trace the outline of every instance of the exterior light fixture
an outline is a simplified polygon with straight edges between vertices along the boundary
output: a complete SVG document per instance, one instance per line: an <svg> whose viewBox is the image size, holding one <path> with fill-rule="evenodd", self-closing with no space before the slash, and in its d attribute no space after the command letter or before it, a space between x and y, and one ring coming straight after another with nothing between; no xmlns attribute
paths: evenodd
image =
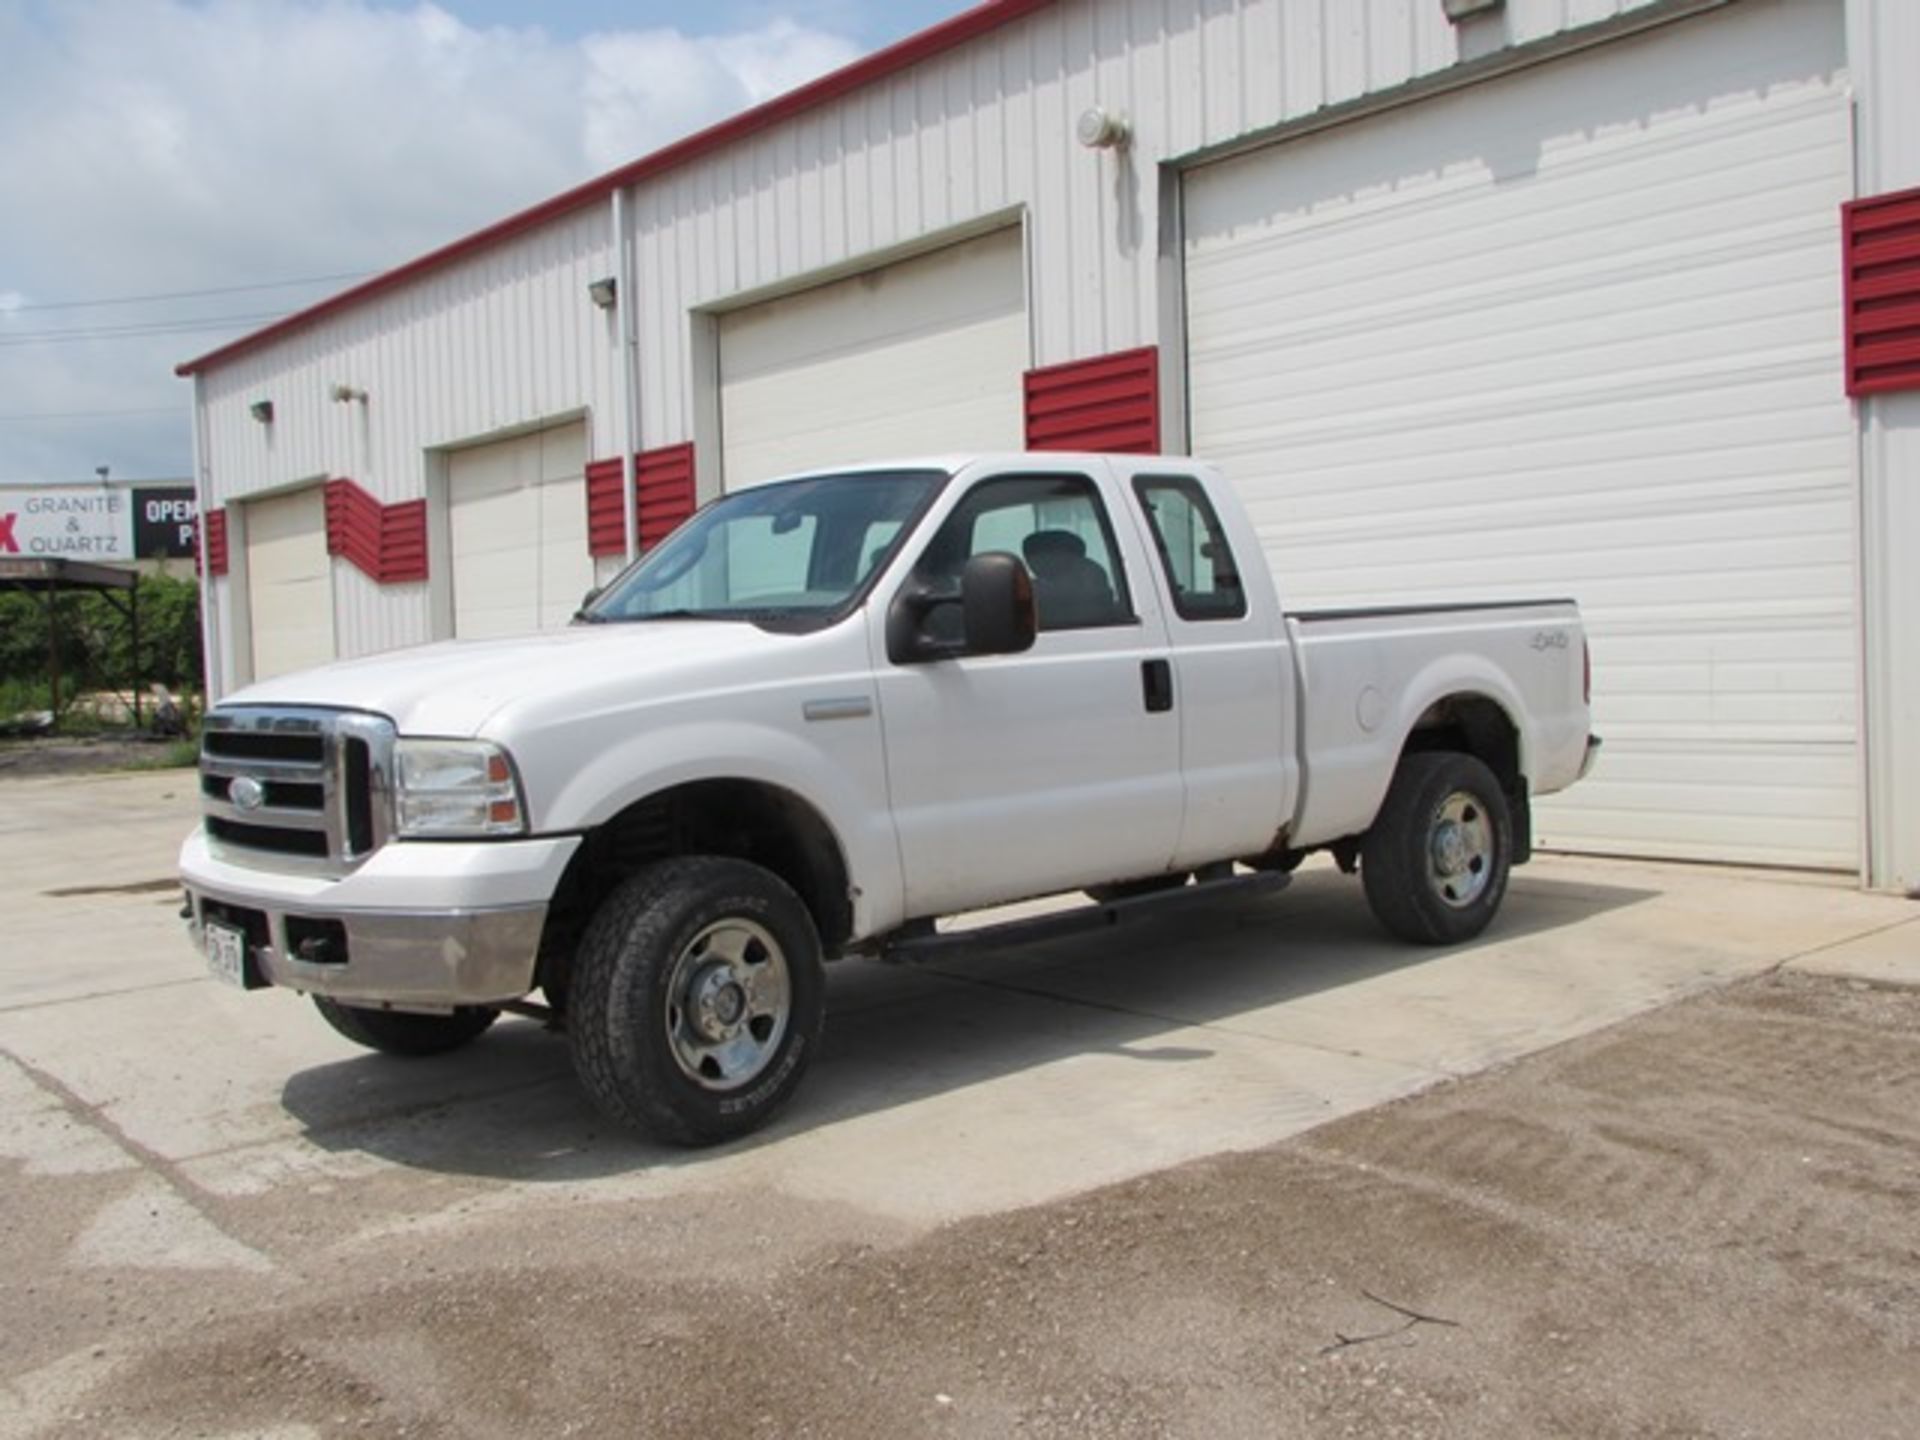
<svg viewBox="0 0 1920 1440"><path fill-rule="evenodd" d="M263 425L271 424L274 418L274 402L270 399L260 399L251 403L248 408L251 416L255 421Z"/></svg>
<svg viewBox="0 0 1920 1440"><path fill-rule="evenodd" d="M1479 16L1492 14L1504 8L1505 0L1442 0L1442 7L1447 19L1456 24Z"/></svg>
<svg viewBox="0 0 1920 1440"><path fill-rule="evenodd" d="M365 403L369 396L364 389L341 383L336 383L331 387L330 394L332 400L338 403L359 402Z"/></svg>
<svg viewBox="0 0 1920 1440"><path fill-rule="evenodd" d="M604 310L612 309L616 303L617 291L617 282L615 277L610 276L591 281L587 287L587 293L594 304Z"/></svg>
<svg viewBox="0 0 1920 1440"><path fill-rule="evenodd" d="M1076 138L1082 146L1094 149L1116 149L1125 147L1131 138L1130 128L1126 120L1096 105L1083 111L1076 124Z"/></svg>

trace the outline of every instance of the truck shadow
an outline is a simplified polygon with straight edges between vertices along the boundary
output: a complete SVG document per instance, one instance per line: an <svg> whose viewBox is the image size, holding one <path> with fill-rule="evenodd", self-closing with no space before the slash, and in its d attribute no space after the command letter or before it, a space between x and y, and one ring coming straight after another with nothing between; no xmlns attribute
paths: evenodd
<svg viewBox="0 0 1920 1440"><path fill-rule="evenodd" d="M984 949L917 965L848 961L829 966L827 1033L811 1072L792 1104L766 1130L728 1146L693 1152L655 1145L615 1129L594 1110L575 1084L564 1039L532 1021L507 1020L469 1050L423 1063L367 1054L297 1072L283 1085L282 1102L311 1143L327 1151L366 1153L408 1167L473 1177L555 1182L690 1166L1081 1056L1115 1056L1143 1066L1204 1066L1219 1054L1219 1043L1288 1045L1293 1004L1414 968L1484 958L1503 970L1554 963L1556 933L1655 896L1655 891L1521 875L1496 926L1474 943L1438 951L1386 939L1373 923L1355 882L1328 869L1309 868L1284 892L1172 908L1114 929L1015 948ZM1309 1048L1361 1053L1370 999L1355 994L1352 1025L1336 1017L1333 1032L1300 1035ZM1382 1062L1444 1075L1446 1062L1387 1057ZM1401 1017L1400 1031L1418 1035L1418 1012Z"/></svg>

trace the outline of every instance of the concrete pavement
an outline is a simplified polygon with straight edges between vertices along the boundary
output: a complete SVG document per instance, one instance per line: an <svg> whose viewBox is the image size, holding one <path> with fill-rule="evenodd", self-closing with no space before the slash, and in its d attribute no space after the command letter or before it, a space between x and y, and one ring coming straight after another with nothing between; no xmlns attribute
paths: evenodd
<svg viewBox="0 0 1920 1440"><path fill-rule="evenodd" d="M893 1244L950 1221L1048 1201L1217 1152L1257 1148L1331 1120L1584 1034L1680 997L1785 964L1920 984L1920 907L1821 877L1546 857L1518 874L1504 916L1480 942L1446 952L1410 949L1378 934L1355 881L1310 865L1285 893L1186 909L1099 936L906 968L848 962L831 970L827 1044L799 1098L771 1129L740 1145L689 1156L610 1132L574 1087L563 1044L529 1021L507 1021L472 1049L432 1063L404 1063L358 1052L288 992L237 994L210 981L179 927L171 861L194 812L194 775L170 773L9 782L0 788L0 871L8 920L0 941L0 1165L50 1184L17 1220L26 1272L63 1298L90 1279L255 1299L292 1285L317 1255L426 1251L582 1206L641 1207L653 1227L623 1243L671 1248L674 1264L733 1266L762 1214L817 1235ZM81 1307L60 1327L0 1347L12 1403L0 1433L35 1434L85 1386L99 1314Z"/></svg>

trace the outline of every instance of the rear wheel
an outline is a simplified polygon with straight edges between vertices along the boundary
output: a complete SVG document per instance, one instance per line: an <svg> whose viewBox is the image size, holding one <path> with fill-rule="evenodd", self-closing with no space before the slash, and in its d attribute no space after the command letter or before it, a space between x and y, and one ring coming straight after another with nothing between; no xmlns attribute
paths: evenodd
<svg viewBox="0 0 1920 1440"><path fill-rule="evenodd" d="M744 861L693 856L651 864L616 889L597 912L583 937L570 980L567 1031L577 1073L594 1103L619 1124L671 1143L703 1146L744 1135L765 1122L795 1091L819 1043L824 986L819 941L811 916L794 892L772 873Z"/></svg>
<svg viewBox="0 0 1920 1440"><path fill-rule="evenodd" d="M1394 934L1417 943L1446 944L1468 939L1484 930L1504 898L1512 852L1511 818L1507 799L1492 771L1474 756L1454 752L1408 753L1401 761L1380 811L1360 850L1364 889L1375 916Z"/></svg>
<svg viewBox="0 0 1920 1440"><path fill-rule="evenodd" d="M354 1006L316 995L313 1003L330 1026L346 1038L369 1049L396 1056L425 1057L449 1052L471 1043L493 1024L499 1013L491 1008L465 1007L444 1015L412 1013Z"/></svg>

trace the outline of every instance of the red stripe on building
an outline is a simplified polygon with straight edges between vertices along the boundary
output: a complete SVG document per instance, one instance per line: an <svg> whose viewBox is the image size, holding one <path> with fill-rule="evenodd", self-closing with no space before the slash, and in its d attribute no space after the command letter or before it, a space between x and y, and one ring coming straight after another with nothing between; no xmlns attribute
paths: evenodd
<svg viewBox="0 0 1920 1440"><path fill-rule="evenodd" d="M328 554L344 558L381 584L424 582L428 574L425 500L417 500L384 505L353 481L343 478L326 482L325 493Z"/></svg>
<svg viewBox="0 0 1920 1440"><path fill-rule="evenodd" d="M1159 413L1159 367L1157 347L1148 347L1032 370L1025 375L1025 426L1027 447L1032 450L1070 450L1118 453L1157 453L1160 448Z"/></svg>
<svg viewBox="0 0 1920 1440"><path fill-rule="evenodd" d="M694 445L689 442L638 453L635 457L635 497L638 547L643 551L655 545L695 511ZM590 553L596 557L623 554L625 546L625 520L620 491L621 461L613 459L590 462L586 470L589 544Z"/></svg>
<svg viewBox="0 0 1920 1440"><path fill-rule="evenodd" d="M622 461L617 458L590 462L585 470L587 499L589 551L595 557L624 554L625 545L625 518L621 495Z"/></svg>
<svg viewBox="0 0 1920 1440"><path fill-rule="evenodd" d="M693 444L688 442L644 452L636 456L636 489L638 544L643 552L662 540L695 511L695 453Z"/></svg>
<svg viewBox="0 0 1920 1440"><path fill-rule="evenodd" d="M198 528L200 543L196 548L196 570L214 576L227 575L229 562L226 513L224 508L215 508L201 517Z"/></svg>
<svg viewBox="0 0 1920 1440"><path fill-rule="evenodd" d="M1851 397L1920 388L1920 188L1852 201L1842 207L1846 388Z"/></svg>

